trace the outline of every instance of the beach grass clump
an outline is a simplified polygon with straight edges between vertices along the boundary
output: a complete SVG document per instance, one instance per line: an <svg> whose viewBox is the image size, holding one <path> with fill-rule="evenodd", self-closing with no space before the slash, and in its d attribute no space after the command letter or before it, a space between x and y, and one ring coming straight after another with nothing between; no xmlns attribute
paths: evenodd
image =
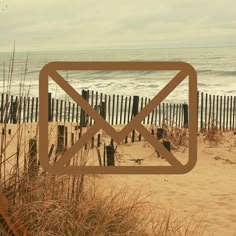
<svg viewBox="0 0 236 236"><path fill-rule="evenodd" d="M161 127L157 126L158 125L153 125L150 127L150 131L154 129L157 133L159 128L163 129L163 134L161 140L169 141L171 145L171 149L178 151L179 150L183 148L183 152L188 146L189 132L188 128L181 128L173 126L168 125L167 121L166 123L163 123Z"/></svg>
<svg viewBox="0 0 236 236"><path fill-rule="evenodd" d="M149 203L144 196L139 193L135 193L124 186L108 189L101 186L94 176L88 176L82 179L81 176L58 176L58 177L46 175L44 176L36 177L29 182L27 188L18 195L16 204L11 206L11 217L22 222L27 229L30 235L46 236L53 235L57 236L68 235L74 236L87 235L118 235L139 235L143 236L152 235L157 236L162 235L166 236L173 235L202 235L200 220L196 222L191 221L191 218L179 219L169 212ZM0 228L2 236L9 235L6 228ZM83 187L79 187L82 183Z"/></svg>
<svg viewBox="0 0 236 236"><path fill-rule="evenodd" d="M209 125L208 129L203 130L202 132L204 139L203 137L203 141L207 143L211 146L216 146L222 141L223 133L222 131L218 129L215 123L215 120L212 119Z"/></svg>

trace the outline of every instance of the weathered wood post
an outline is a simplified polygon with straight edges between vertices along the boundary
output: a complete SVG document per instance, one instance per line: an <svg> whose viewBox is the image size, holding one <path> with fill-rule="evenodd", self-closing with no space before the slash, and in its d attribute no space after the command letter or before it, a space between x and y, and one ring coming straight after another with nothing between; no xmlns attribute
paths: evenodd
<svg viewBox="0 0 236 236"><path fill-rule="evenodd" d="M87 116L84 110L81 108L80 119L80 126L82 127L86 127L87 120L86 117ZM86 102L87 100L88 102L89 96L89 91L87 90L82 90L82 96Z"/></svg>
<svg viewBox="0 0 236 236"><path fill-rule="evenodd" d="M157 138L159 141L162 137L163 138L164 133L164 129L162 128L158 128L157 131Z"/></svg>
<svg viewBox="0 0 236 236"><path fill-rule="evenodd" d="M29 161L28 170L28 174L30 178L37 176L38 172L37 157L37 143L36 139L30 139L29 142Z"/></svg>
<svg viewBox="0 0 236 236"><path fill-rule="evenodd" d="M133 96L133 105L132 110L131 119L137 115L138 113L139 100L139 96Z"/></svg>
<svg viewBox="0 0 236 236"><path fill-rule="evenodd" d="M128 142L128 136L126 136L125 139L125 144L129 143Z"/></svg>
<svg viewBox="0 0 236 236"><path fill-rule="evenodd" d="M17 100L12 102L11 117L12 123L15 124L17 123Z"/></svg>
<svg viewBox="0 0 236 236"><path fill-rule="evenodd" d="M200 129L202 132L203 128L203 105L204 107L203 103L204 105L203 99L203 95L204 97L203 92L201 92L201 99L200 114L200 118L201 116L200 120L201 118L200 125ZM217 107L217 111L218 113L218 109Z"/></svg>
<svg viewBox="0 0 236 236"><path fill-rule="evenodd" d="M48 157L49 161L51 157L54 149L54 146L56 145L52 144L51 145L48 155Z"/></svg>
<svg viewBox="0 0 236 236"><path fill-rule="evenodd" d="M34 108L34 103L35 99L36 98L32 97L31 110L30 122L33 122Z"/></svg>
<svg viewBox="0 0 236 236"><path fill-rule="evenodd" d="M165 140L163 140L163 145L170 153L171 151L171 145L169 141ZM163 159L164 159L163 155L162 158Z"/></svg>
<svg viewBox="0 0 236 236"><path fill-rule="evenodd" d="M158 128L157 131L156 135L158 140L162 139L164 135L164 129L162 128ZM160 156L160 155L158 151L156 151L156 152L158 156L159 158Z"/></svg>
<svg viewBox="0 0 236 236"><path fill-rule="evenodd" d="M140 133L138 139L140 142L142 138L141 134Z"/></svg>
<svg viewBox="0 0 236 236"><path fill-rule="evenodd" d="M106 119L106 102L101 102L100 109L100 114L104 119L105 121Z"/></svg>
<svg viewBox="0 0 236 236"><path fill-rule="evenodd" d="M71 146L73 146L75 142L74 141L74 133L71 133Z"/></svg>
<svg viewBox="0 0 236 236"><path fill-rule="evenodd" d="M171 146L169 141L163 140L163 144L166 149L170 152L171 152Z"/></svg>
<svg viewBox="0 0 236 236"><path fill-rule="evenodd" d="M138 110L139 102L139 96L133 96L133 103L131 116L131 120L137 115L139 111L138 112L139 108ZM135 130L133 130L132 133L132 142L136 141L135 140Z"/></svg>
<svg viewBox="0 0 236 236"><path fill-rule="evenodd" d="M184 124L184 128L188 128L188 104L183 104L184 119L184 123L183 126Z"/></svg>
<svg viewBox="0 0 236 236"><path fill-rule="evenodd" d="M100 147L101 141L100 143L101 136L102 135L98 134L97 139L97 147Z"/></svg>
<svg viewBox="0 0 236 236"><path fill-rule="evenodd" d="M52 103L52 98L51 93L48 93L48 122L51 122L52 120L52 106L51 101Z"/></svg>
<svg viewBox="0 0 236 236"><path fill-rule="evenodd" d="M1 94L1 123L3 123L4 117L4 106L5 108L4 99L4 94Z"/></svg>
<svg viewBox="0 0 236 236"><path fill-rule="evenodd" d="M114 146L114 140L112 139L111 138L110 145Z"/></svg>
<svg viewBox="0 0 236 236"><path fill-rule="evenodd" d="M114 146L110 144L111 145L106 146L107 158L107 166L113 166L115 165L114 154Z"/></svg>
<svg viewBox="0 0 236 236"><path fill-rule="evenodd" d="M131 137L132 144L135 140L135 130L133 130L132 133L132 139Z"/></svg>
<svg viewBox="0 0 236 236"><path fill-rule="evenodd" d="M58 125L57 138L57 143L56 154L61 153L63 151L64 147L64 142L65 126L63 125Z"/></svg>
<svg viewBox="0 0 236 236"><path fill-rule="evenodd" d="M65 136L64 134L65 138L64 143L65 149L67 149L68 143L68 126L67 128L65 125L64 132Z"/></svg>

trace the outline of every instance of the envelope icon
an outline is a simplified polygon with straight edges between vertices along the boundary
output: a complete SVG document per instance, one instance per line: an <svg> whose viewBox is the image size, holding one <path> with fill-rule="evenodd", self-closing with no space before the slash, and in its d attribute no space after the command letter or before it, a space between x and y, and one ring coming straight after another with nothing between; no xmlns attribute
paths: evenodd
<svg viewBox="0 0 236 236"><path fill-rule="evenodd" d="M197 158L197 75L195 70L190 64L183 62L102 62L52 62L44 66L40 72L39 81L39 156L40 162L45 171L55 174L144 174L183 174L188 172L195 166ZM118 132L97 113L83 98L58 72L58 70L126 70L130 71L133 70L140 71L147 70L172 70L179 71L171 81L141 110L122 130ZM70 160L100 129L104 130L118 145L135 128L144 138L148 142L170 163L170 166L141 166L137 167L127 166L112 166L107 167L93 166L70 166L66 165ZM176 88L184 79L189 79L189 156L188 163L184 165L177 160L172 153L168 152L166 148L142 125L141 121ZM80 139L71 147L63 155L56 163L50 164L48 158L48 77L50 76L94 121L94 123Z"/></svg>

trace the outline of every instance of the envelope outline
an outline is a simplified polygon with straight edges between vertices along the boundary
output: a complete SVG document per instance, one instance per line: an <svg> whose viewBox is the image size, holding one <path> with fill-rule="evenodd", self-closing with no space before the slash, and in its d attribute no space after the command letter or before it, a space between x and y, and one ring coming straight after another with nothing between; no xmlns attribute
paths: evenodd
<svg viewBox="0 0 236 236"><path fill-rule="evenodd" d="M189 172L195 166L197 158L197 75L195 70L190 64L183 62L51 62L43 67L40 73L39 84L39 158L43 168L49 172L55 174L80 174L84 173L99 174L181 174ZM131 121L119 132L118 132L93 109L78 93L75 89L68 84L56 70L180 70L180 71ZM88 142L95 133L101 129L105 130L118 144L134 129L140 132L143 136L155 149L164 154L165 158L172 166L143 166L138 168L129 166L115 167L108 167L86 166L84 167L64 166L75 153ZM189 154L189 160L187 164L183 165L169 152L153 137L141 123L141 122L165 97L187 77L185 76L189 76ZM53 166L49 163L47 155L48 145L47 141L48 137L48 107L48 75L66 92L72 97L95 122L74 146L73 145L59 161Z"/></svg>

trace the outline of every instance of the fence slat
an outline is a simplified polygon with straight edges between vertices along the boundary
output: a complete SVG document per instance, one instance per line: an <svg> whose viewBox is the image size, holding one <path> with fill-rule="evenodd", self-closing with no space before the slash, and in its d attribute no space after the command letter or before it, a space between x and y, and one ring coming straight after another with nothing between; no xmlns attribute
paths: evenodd
<svg viewBox="0 0 236 236"><path fill-rule="evenodd" d="M229 120L229 96L227 96L227 102L226 106L227 104L226 111L226 129L228 129L229 125L228 127L229 123L228 124Z"/></svg>
<svg viewBox="0 0 236 236"><path fill-rule="evenodd" d="M116 108L116 124L118 124L118 117L119 113L118 115L119 111L119 95L117 95L117 99Z"/></svg>
<svg viewBox="0 0 236 236"><path fill-rule="evenodd" d="M57 98L56 101L56 115L55 120L58 121L58 108L59 102Z"/></svg>
<svg viewBox="0 0 236 236"><path fill-rule="evenodd" d="M233 104L233 100L231 95L230 98L230 118L229 122L230 126L229 127L231 131L232 129L232 116Z"/></svg>
<svg viewBox="0 0 236 236"><path fill-rule="evenodd" d="M200 130L204 129L203 128L203 91L201 94L201 100L200 113Z"/></svg>
<svg viewBox="0 0 236 236"><path fill-rule="evenodd" d="M212 119L214 123L215 126L215 102L216 98L215 100L215 95L213 95L213 99L212 108Z"/></svg>
<svg viewBox="0 0 236 236"><path fill-rule="evenodd" d="M109 119L109 123L111 123L111 95L109 95L108 98L108 111Z"/></svg>
<svg viewBox="0 0 236 236"><path fill-rule="evenodd" d="M211 119L211 114L212 102L211 95L209 95L209 110L208 123L208 131L210 129L212 120Z"/></svg>
<svg viewBox="0 0 236 236"><path fill-rule="evenodd" d="M235 125L236 119L236 96L234 96L234 100L233 105L234 103L233 108L233 127L231 128L235 129L236 127L236 123Z"/></svg>
<svg viewBox="0 0 236 236"><path fill-rule="evenodd" d="M147 124L150 124L150 114L149 112L147 120ZM150 98L149 97L147 104L150 102Z"/></svg>
<svg viewBox="0 0 236 236"><path fill-rule="evenodd" d="M18 107L17 110L18 108L17 117L18 123L21 123L21 119L22 107L22 96L19 97ZM36 107L37 105L37 99L36 101Z"/></svg>
<svg viewBox="0 0 236 236"><path fill-rule="evenodd" d="M205 129L207 129L207 113L208 99L208 95L206 92L205 97Z"/></svg>
<svg viewBox="0 0 236 236"><path fill-rule="evenodd" d="M122 120L123 106L123 95L121 96L121 100L120 113L120 124L122 124Z"/></svg>
<svg viewBox="0 0 236 236"><path fill-rule="evenodd" d="M94 107L94 91L91 91L91 102L90 103L91 107ZM90 117L90 126L91 126L93 121L92 117Z"/></svg>
<svg viewBox="0 0 236 236"><path fill-rule="evenodd" d="M33 122L33 118L34 104L34 97L32 97L31 111L31 122Z"/></svg>
<svg viewBox="0 0 236 236"><path fill-rule="evenodd" d="M127 95L125 98L125 103L124 114L124 118L123 123L126 124L126 120L127 106Z"/></svg>
<svg viewBox="0 0 236 236"><path fill-rule="evenodd" d="M223 108L222 103L222 96L220 96L220 131L222 128L222 106Z"/></svg>
<svg viewBox="0 0 236 236"><path fill-rule="evenodd" d="M161 120L161 113L162 115L161 108L161 102L158 107L159 117L159 126L160 128L162 123Z"/></svg>
<svg viewBox="0 0 236 236"><path fill-rule="evenodd" d="M70 118L71 110L71 102L68 102L68 117L67 118L68 122L70 122Z"/></svg>
<svg viewBox="0 0 236 236"><path fill-rule="evenodd" d="M76 104L76 123L80 122L79 121L79 106L80 105Z"/></svg>
<svg viewBox="0 0 236 236"><path fill-rule="evenodd" d="M67 112L67 103L65 99L64 104L64 122L66 122Z"/></svg>
<svg viewBox="0 0 236 236"><path fill-rule="evenodd" d="M29 118L30 104L30 97L28 97L27 100L27 122L29 122Z"/></svg>
<svg viewBox="0 0 236 236"><path fill-rule="evenodd" d="M176 127L180 127L178 125L178 114L179 110L178 107L179 109L179 104L177 104L176 107Z"/></svg>
<svg viewBox="0 0 236 236"><path fill-rule="evenodd" d="M75 110L75 103L73 103L72 108L72 116L71 121L74 122L74 118Z"/></svg>
<svg viewBox="0 0 236 236"><path fill-rule="evenodd" d="M130 122L131 118L131 96L129 96L129 100L128 111L128 122Z"/></svg>
<svg viewBox="0 0 236 236"><path fill-rule="evenodd" d="M63 100L61 100L60 105L60 123L62 121L62 117L63 107Z"/></svg>
<svg viewBox="0 0 236 236"><path fill-rule="evenodd" d="M225 125L226 121L225 123L226 119L225 121L226 117L225 114L226 116L226 96L224 96L223 109L223 129L224 131L226 126Z"/></svg>
<svg viewBox="0 0 236 236"><path fill-rule="evenodd" d="M112 125L114 125L114 118L115 112L114 114L115 106L115 95L113 95L112 104Z"/></svg>
<svg viewBox="0 0 236 236"><path fill-rule="evenodd" d="M219 124L218 120L219 108L219 97L217 94L216 101L216 126L218 129L218 122Z"/></svg>
<svg viewBox="0 0 236 236"><path fill-rule="evenodd" d="M165 103L162 104L163 109L162 114L163 112L162 121L162 127L165 123Z"/></svg>
<svg viewBox="0 0 236 236"><path fill-rule="evenodd" d="M1 97L1 123L5 122L4 121L4 112L5 108L3 107L5 107L4 100L4 94L2 94Z"/></svg>
<svg viewBox="0 0 236 236"><path fill-rule="evenodd" d="M182 104L179 104L179 123L178 127L181 128L182 126L182 113L183 109L182 108Z"/></svg>

